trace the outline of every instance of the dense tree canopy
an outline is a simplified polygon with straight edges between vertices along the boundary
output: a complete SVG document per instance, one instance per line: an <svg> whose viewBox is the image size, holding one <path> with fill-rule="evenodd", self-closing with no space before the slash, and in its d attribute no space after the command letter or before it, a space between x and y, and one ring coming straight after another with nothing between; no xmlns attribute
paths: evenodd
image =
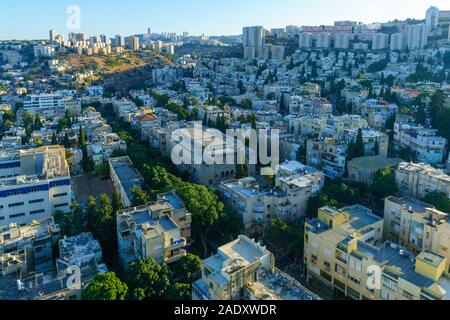
<svg viewBox="0 0 450 320"><path fill-rule="evenodd" d="M157 264L154 259L151 258L146 260L140 260L132 263L127 271L126 276L132 298L136 300L155 300L164 298L166 296L171 285L170 270L166 264Z"/></svg>
<svg viewBox="0 0 450 320"><path fill-rule="evenodd" d="M127 296L128 290L128 286L117 277L114 272L109 272L104 274L100 273L94 279L82 293L82 300L101 301L101 300L108 301L125 300Z"/></svg>

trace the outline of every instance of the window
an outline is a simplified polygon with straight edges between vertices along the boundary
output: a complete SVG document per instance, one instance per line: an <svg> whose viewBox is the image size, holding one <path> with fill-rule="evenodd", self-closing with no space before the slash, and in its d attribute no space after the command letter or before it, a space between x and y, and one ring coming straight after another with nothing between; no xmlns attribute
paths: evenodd
<svg viewBox="0 0 450 320"><path fill-rule="evenodd" d="M8 205L9 208L17 207L25 205L24 204L24 202L21 202L17 203L13 203Z"/></svg>
<svg viewBox="0 0 450 320"><path fill-rule="evenodd" d="M0 216L0 221L4 220L6 218L4 216Z"/></svg>
<svg viewBox="0 0 450 320"><path fill-rule="evenodd" d="M55 198L63 197L69 195L66 193L59 193L61 194L56 194L52 196Z"/></svg>
<svg viewBox="0 0 450 320"><path fill-rule="evenodd" d="M387 288L393 291L396 291L398 286L398 283L395 281L385 276L383 276L383 278L382 283L383 287Z"/></svg>
<svg viewBox="0 0 450 320"><path fill-rule="evenodd" d="M335 264L335 272L341 275L345 276L346 274L346 272L344 268L337 264Z"/></svg>
<svg viewBox="0 0 450 320"><path fill-rule="evenodd" d="M359 277L353 276L354 275L350 275L348 276L349 280L358 285L360 285L360 281Z"/></svg>
<svg viewBox="0 0 450 320"><path fill-rule="evenodd" d="M413 300L413 295L408 292L403 290L402 296L403 295L406 299L410 300Z"/></svg>
<svg viewBox="0 0 450 320"><path fill-rule="evenodd" d="M68 206L68 203L62 203L64 204L59 204L54 206L54 208L59 208Z"/></svg>
<svg viewBox="0 0 450 320"><path fill-rule="evenodd" d="M45 211L45 209L41 209L41 210L32 211L31 210L30 215L35 215L40 213L44 213Z"/></svg>
<svg viewBox="0 0 450 320"><path fill-rule="evenodd" d="M44 202L44 199L37 199L29 201L29 204L33 204L40 203Z"/></svg>
<svg viewBox="0 0 450 320"><path fill-rule="evenodd" d="M331 266L329 262L325 261L324 263L324 267L325 271L330 272L331 270Z"/></svg>
<svg viewBox="0 0 450 320"><path fill-rule="evenodd" d="M25 213L21 213L17 214L14 214L9 216L9 218L13 219L16 218L25 216Z"/></svg>
<svg viewBox="0 0 450 320"><path fill-rule="evenodd" d="M353 259L350 259L349 263L349 267L354 270L358 272L361 272L362 270L362 266L361 262L357 260L352 258Z"/></svg>

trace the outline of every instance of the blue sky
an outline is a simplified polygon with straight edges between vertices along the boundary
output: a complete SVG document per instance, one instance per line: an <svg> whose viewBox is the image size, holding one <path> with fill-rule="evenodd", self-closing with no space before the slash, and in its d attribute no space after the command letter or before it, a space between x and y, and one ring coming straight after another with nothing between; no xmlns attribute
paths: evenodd
<svg viewBox="0 0 450 320"><path fill-rule="evenodd" d="M81 31L91 35L103 33L112 36L119 33L126 34L144 33L150 26L154 32L180 32L187 31L194 35L204 33L209 35L240 34L244 25L263 25L267 28L282 27L289 25L310 25L331 24L336 20L354 20L364 22L381 22L395 19L414 18L423 18L427 8L431 5L450 10L450 0L282 0L86 0L0 0L0 39L24 39L47 38L49 29L53 28L66 36L68 32L66 25L67 17L66 10L69 5L78 5L81 10Z"/></svg>

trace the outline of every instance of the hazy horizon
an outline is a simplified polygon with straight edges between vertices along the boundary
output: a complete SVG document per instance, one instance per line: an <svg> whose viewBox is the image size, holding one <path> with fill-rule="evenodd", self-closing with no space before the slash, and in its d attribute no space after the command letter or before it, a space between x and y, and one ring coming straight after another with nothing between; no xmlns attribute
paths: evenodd
<svg viewBox="0 0 450 320"><path fill-rule="evenodd" d="M424 19L427 8L433 5L443 10L450 9L450 3L446 0L429 1L425 0L401 0L397 1L385 0L369 0L365 1L347 0L336 1L324 0L267 0L263 2L259 0L229 0L224 3L217 0L195 0L189 3L181 0L173 0L169 3L161 0L130 0L126 2L118 0L112 0L107 2L80 0L76 1L60 0L25 0L21 1L3 0L4 4L0 14L0 40L21 40L48 39L48 30L53 29L66 36L70 32L82 32L88 35L105 34L112 37L117 34L127 35L145 33L149 27L154 33L173 32L180 34L186 31L193 35L205 34L213 36L241 34L243 25L262 25L268 29L293 25L331 25L334 21L348 20L366 23L385 22L397 19L402 20L409 18L416 19ZM81 29L68 30L66 23L69 16L66 12L69 5L77 5L81 10Z"/></svg>

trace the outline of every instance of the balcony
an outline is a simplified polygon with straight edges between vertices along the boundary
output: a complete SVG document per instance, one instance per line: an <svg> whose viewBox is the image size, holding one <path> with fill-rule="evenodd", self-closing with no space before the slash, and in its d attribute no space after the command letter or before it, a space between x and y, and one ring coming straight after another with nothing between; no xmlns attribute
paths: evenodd
<svg viewBox="0 0 450 320"><path fill-rule="evenodd" d="M185 238L181 238L177 239L173 239L170 245L166 247L166 250L168 251L177 250L175 249L180 249L187 246L187 239Z"/></svg>
<svg viewBox="0 0 450 320"><path fill-rule="evenodd" d="M183 257L187 255L187 251L183 249L180 250L173 254L169 257L165 257L164 260L165 263L170 264L176 262L182 258Z"/></svg>

